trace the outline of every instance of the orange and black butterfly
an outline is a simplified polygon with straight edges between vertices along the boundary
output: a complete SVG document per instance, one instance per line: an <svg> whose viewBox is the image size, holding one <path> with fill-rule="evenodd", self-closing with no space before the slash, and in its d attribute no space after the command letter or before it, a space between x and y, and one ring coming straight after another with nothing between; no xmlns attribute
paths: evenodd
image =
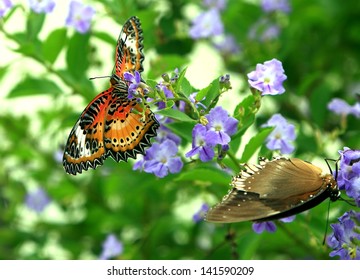
<svg viewBox="0 0 360 280"><path fill-rule="evenodd" d="M337 200L340 196L338 185L334 177L330 174L324 174L320 168L312 164L296 158L290 159L280 157L269 161L261 158L259 165L255 165L243 164L245 169L241 171L239 175L233 178L232 184L232 188L219 204L210 209L206 215L205 220L210 222L227 223L247 221L257 221L257 222L284 218L296 214L314 207L323 201L328 198L333 201Z"/></svg>
<svg viewBox="0 0 360 280"><path fill-rule="evenodd" d="M149 107L138 103L136 98L132 99L127 99L129 83L124 78L124 73L129 72L134 74L135 71L142 72L143 68L142 63L144 59L143 51L143 35L140 22L138 18L134 16L125 23L119 36L116 49L114 69L110 79L110 88L97 95L83 111L70 133L65 148L63 158L63 165L66 172L74 175L88 169L89 167L95 169L98 165L102 165L105 159L110 156L116 161L127 161L128 158L136 158L137 154L144 154L146 148L151 145L150 139L156 136L156 131L159 127L159 124Z"/></svg>

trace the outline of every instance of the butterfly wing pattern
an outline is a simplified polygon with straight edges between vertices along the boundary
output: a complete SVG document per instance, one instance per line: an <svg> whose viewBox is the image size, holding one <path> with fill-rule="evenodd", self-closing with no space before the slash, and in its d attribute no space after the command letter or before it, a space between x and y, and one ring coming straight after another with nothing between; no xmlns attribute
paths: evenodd
<svg viewBox="0 0 360 280"><path fill-rule="evenodd" d="M322 174L322 170L318 167L302 160L294 158L290 159L280 157L269 161L262 159L259 165L244 165L245 169L241 171L239 175L233 178L232 184L232 188L219 204L210 209L205 218L208 222L228 223L246 221L261 221L272 220L287 217L309 209L317 205L330 196L331 201L337 200L340 194L336 181L331 174Z"/></svg>
<svg viewBox="0 0 360 280"><path fill-rule="evenodd" d="M83 111L70 133L65 148L63 158L63 165L66 172L74 175L88 169L89 167L94 169L98 166L103 164L104 160L110 156L116 161L127 161L128 158L136 158L137 154L144 154L147 147L151 146L150 140L157 135L156 131L159 127L159 124L149 107L138 104L136 99L127 99L128 83L124 80L123 75L126 72L143 71L142 63L144 56L142 52L143 46L143 40L142 31L139 19L136 17L131 17L124 25L119 37L116 49L114 70L110 80L111 85L110 88L97 95Z"/></svg>

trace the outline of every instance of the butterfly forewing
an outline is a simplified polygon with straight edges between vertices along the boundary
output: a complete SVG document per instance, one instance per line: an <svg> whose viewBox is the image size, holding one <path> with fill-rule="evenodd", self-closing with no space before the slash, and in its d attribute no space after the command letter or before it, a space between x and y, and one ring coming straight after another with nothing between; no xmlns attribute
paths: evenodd
<svg viewBox="0 0 360 280"><path fill-rule="evenodd" d="M100 94L87 106L74 126L70 133L65 147L63 159L63 164L66 172L74 175L88 169L89 167L94 168L103 164L103 160L106 158L103 134L104 132L104 123L106 112L106 108L110 101L112 88Z"/></svg>
<svg viewBox="0 0 360 280"><path fill-rule="evenodd" d="M145 154L145 149L151 145L150 139L156 136L156 131L160 125L147 105L138 104L136 99L128 100L128 84L123 78L123 74L127 71L131 72L143 70L142 64L144 57L142 51L143 45L142 29L138 17L131 17L124 25L119 37L116 49L115 66L115 70L110 80L111 84L110 88L96 96L85 109L71 131L67 142L65 148L63 159L63 164L66 172L75 175L90 167L95 169L98 165L102 165L104 160L109 156L118 161L122 160L126 162L128 158L135 158L137 154Z"/></svg>
<svg viewBox="0 0 360 280"><path fill-rule="evenodd" d="M223 199L221 203L210 209L206 216L206 221L217 222L237 222L250 220L254 221L259 220L277 219L295 214L308 209L318 204L325 199L330 196L331 192L338 192L335 180L330 174L322 175L321 169L311 164L299 159L294 159L278 158L271 161L263 161L258 165L245 165L246 170L240 172L239 176L235 177L232 182L233 189Z"/></svg>
<svg viewBox="0 0 360 280"><path fill-rule="evenodd" d="M119 77L123 79L123 74L126 72L134 72L135 70L142 73L143 69L142 63L144 59L143 51L143 34L140 22L137 17L131 17L124 25L119 37L118 42L116 49L115 60L115 74Z"/></svg>

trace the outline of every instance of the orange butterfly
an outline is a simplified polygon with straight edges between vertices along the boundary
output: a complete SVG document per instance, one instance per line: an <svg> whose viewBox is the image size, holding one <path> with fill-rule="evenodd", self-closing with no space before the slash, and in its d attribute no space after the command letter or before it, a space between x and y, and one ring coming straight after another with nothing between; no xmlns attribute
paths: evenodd
<svg viewBox="0 0 360 280"><path fill-rule="evenodd" d="M97 95L84 110L76 123L70 133L65 148L63 158L63 165L66 172L75 175L83 170L88 170L89 167L95 169L98 165L102 165L106 158L111 157L118 162L121 160L125 161L129 158L136 158L137 154L144 154L147 147L151 146L150 139L157 135L156 131L159 127L159 124L149 107L138 104L136 98L132 99L127 99L129 83L124 80L124 72L134 73L135 71L142 72L143 68L142 64L144 57L142 52L143 46L143 36L140 22L138 18L134 16L129 19L124 25L118 39L115 57L115 65L114 70L110 79L111 84L110 88Z"/></svg>

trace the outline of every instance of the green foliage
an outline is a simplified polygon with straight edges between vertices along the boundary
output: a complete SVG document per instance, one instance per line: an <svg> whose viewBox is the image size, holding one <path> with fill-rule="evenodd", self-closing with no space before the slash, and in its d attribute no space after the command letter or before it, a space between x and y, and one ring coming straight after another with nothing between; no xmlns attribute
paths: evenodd
<svg viewBox="0 0 360 280"><path fill-rule="evenodd" d="M337 151L346 145L357 150L360 146L359 120L352 116L345 118L335 115L326 108L328 103L334 96L345 99L352 105L357 97L349 90L359 83L360 54L359 49L360 27L355 7L359 7L358 1L291 1L292 10L291 14L273 13L266 15L255 2L230 0L222 15L225 30L233 35L243 50L237 55L222 54L213 47L210 40L193 41L187 34L191 22L184 12L193 1L165 1L160 10L156 1L137 1L93 0L101 10L92 24L94 29L85 34L79 34L56 18L54 30L46 30L47 22L54 15L30 13L28 8L17 5L0 20L0 34L7 52L12 56L5 65L0 65L0 82L8 87L0 93L0 186L0 259L96 259L100 255L102 243L109 233L114 233L124 246L124 251L118 259L231 259L235 250L239 259L328 259L330 248L321 245L326 225L327 203L323 203L307 212L299 215L292 224L278 224L277 233L254 234L250 222L228 225L192 222L192 217L204 202L214 206L227 193L231 179L240 169L239 165L259 156L272 157L272 152L265 147L264 141L273 128L259 128L275 113L280 113L297 127L296 151L290 156L308 160L339 157ZM144 34L145 76L148 86L156 92L155 87L161 80L175 95L165 101L165 109L157 110L154 104L165 97L157 95L151 106L157 114L173 119L165 125L181 138L180 153L185 164L182 172L159 179L155 175L132 170L134 161L116 163L107 159L103 166L74 177L65 173L60 159L69 131L87 104L100 92L107 88L103 79L89 81L89 72L103 75L103 66L111 74L116 41L123 22L134 14L141 19ZM202 121L210 109L220 105L240 122L224 157L207 163L183 156L191 149L193 126ZM246 74L254 69L256 64L274 58L282 61L287 77L285 84L286 92L281 96L261 96L249 89ZM261 41L249 38L248 34L255 23L265 17L279 25L281 30L278 38ZM24 205L26 193L42 186L53 200L43 213L36 214ZM188 74L192 65L192 55L199 44L204 44L218 55L219 65L211 65L205 56L197 76ZM342 202L331 204L330 222L334 222L349 206ZM172 84L161 79L162 73L173 73L175 68L180 69L177 81ZM237 81L233 89L222 87L219 77L231 72L230 82ZM197 88L202 75L215 69L219 71L201 88ZM13 29L10 23L21 17L24 23L21 30ZM206 109L197 106L187 98L197 91L196 101L205 105ZM114 26L105 29L99 17L107 18ZM174 109L181 102L185 102L184 112ZM47 104L37 107L38 98ZM110 45L113 52L105 52Z"/></svg>

